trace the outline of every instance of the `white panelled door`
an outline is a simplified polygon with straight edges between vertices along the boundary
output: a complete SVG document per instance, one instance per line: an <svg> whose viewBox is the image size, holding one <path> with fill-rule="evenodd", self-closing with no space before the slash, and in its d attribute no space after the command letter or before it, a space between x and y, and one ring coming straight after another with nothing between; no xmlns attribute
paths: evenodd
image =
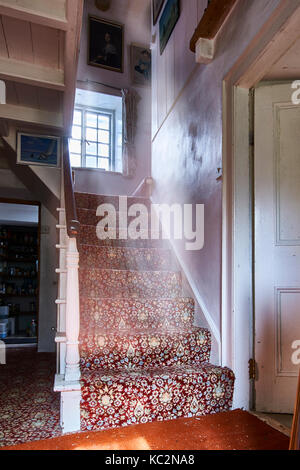
<svg viewBox="0 0 300 470"><path fill-rule="evenodd" d="M255 351L258 373L256 384L256 410L280 413L293 413L299 367L292 358L294 352L293 343L300 339L300 106L292 104L292 84L263 84L255 90L255 147L254 168L255 258L254 276L255 292Z"/></svg>

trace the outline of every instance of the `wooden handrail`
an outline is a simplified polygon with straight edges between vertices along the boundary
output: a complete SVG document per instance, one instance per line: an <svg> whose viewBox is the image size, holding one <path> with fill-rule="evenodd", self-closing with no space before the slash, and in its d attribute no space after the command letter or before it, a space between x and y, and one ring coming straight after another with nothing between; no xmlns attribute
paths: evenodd
<svg viewBox="0 0 300 470"><path fill-rule="evenodd" d="M214 39L221 28L224 22L232 8L237 0L211 0L211 1L204 13L203 17L198 25L192 38L190 42L190 48L192 52L196 52L196 45L197 41L201 38L210 39Z"/></svg>
<svg viewBox="0 0 300 470"><path fill-rule="evenodd" d="M77 215L73 184L72 173L69 152L68 138L63 138L63 164L64 186L65 205L66 219L67 233L70 238L76 238L79 233L80 222L77 219Z"/></svg>

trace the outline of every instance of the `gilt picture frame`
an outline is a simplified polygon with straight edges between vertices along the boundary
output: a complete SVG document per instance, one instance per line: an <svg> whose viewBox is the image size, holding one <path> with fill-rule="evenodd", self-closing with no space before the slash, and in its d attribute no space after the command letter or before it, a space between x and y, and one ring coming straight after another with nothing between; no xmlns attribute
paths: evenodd
<svg viewBox="0 0 300 470"><path fill-rule="evenodd" d="M88 51L88 65L98 67L112 71L123 73L124 69L124 27L122 24L93 16L89 16Z"/></svg>

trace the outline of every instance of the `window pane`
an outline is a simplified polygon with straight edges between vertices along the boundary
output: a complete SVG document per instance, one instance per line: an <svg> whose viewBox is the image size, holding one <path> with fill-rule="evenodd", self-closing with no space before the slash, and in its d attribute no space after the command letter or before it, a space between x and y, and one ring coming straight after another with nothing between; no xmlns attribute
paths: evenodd
<svg viewBox="0 0 300 470"><path fill-rule="evenodd" d="M69 143L69 148L71 153L76 153L81 154L81 141L79 140L75 140L71 139Z"/></svg>
<svg viewBox="0 0 300 470"><path fill-rule="evenodd" d="M92 155L97 155L97 143L89 142L87 142L86 145L86 153Z"/></svg>
<svg viewBox="0 0 300 470"><path fill-rule="evenodd" d="M109 157L109 145L103 144L99 144L98 147L98 155L104 157Z"/></svg>
<svg viewBox="0 0 300 470"><path fill-rule="evenodd" d="M77 126L73 126L72 131L72 137L76 139L81 139L82 137L81 127Z"/></svg>
<svg viewBox="0 0 300 470"><path fill-rule="evenodd" d="M82 122L82 112L77 110L74 111L73 119L73 123L74 125L78 125L81 126Z"/></svg>
<svg viewBox="0 0 300 470"><path fill-rule="evenodd" d="M70 159L72 168L73 167L81 167L81 156L79 155L74 154L70 154Z"/></svg>
<svg viewBox="0 0 300 470"><path fill-rule="evenodd" d="M99 115L98 118L98 126L100 129L104 129L109 130L110 128L110 117L108 116L103 115Z"/></svg>
<svg viewBox="0 0 300 470"><path fill-rule="evenodd" d="M110 135L108 131L106 131L100 130L98 133L98 140L99 142L109 144L110 141L109 136Z"/></svg>
<svg viewBox="0 0 300 470"><path fill-rule="evenodd" d="M107 159L100 158L102 159L98 159L98 168L103 169L107 171L109 171L109 160Z"/></svg>
<svg viewBox="0 0 300 470"><path fill-rule="evenodd" d="M88 127L97 128L97 114L93 113L86 113L86 126Z"/></svg>
<svg viewBox="0 0 300 470"><path fill-rule="evenodd" d="M86 128L86 140L88 141L92 141L97 142L97 130L95 129L90 128Z"/></svg>
<svg viewBox="0 0 300 470"><path fill-rule="evenodd" d="M97 157L86 156L86 167L89 168L97 168Z"/></svg>

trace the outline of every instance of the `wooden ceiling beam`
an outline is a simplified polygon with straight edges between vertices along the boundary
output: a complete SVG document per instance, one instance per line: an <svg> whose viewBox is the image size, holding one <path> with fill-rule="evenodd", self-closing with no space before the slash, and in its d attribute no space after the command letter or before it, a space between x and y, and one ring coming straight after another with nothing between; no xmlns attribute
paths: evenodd
<svg viewBox="0 0 300 470"><path fill-rule="evenodd" d="M5 104L0 106L0 120L6 120L18 123L33 125L62 130L63 126L63 117L62 113L58 112L50 112L38 109L20 106L16 105Z"/></svg>
<svg viewBox="0 0 300 470"><path fill-rule="evenodd" d="M31 7L27 7L15 1L9 0L0 0L0 15L3 15L21 20L53 28L64 31L68 30L68 23L65 12L61 11L60 16L56 16L50 11L53 11L53 7L47 11L42 11L40 7L41 3L40 0L30 0ZM51 6L51 0L49 2ZM58 11L56 8L56 12Z"/></svg>
<svg viewBox="0 0 300 470"><path fill-rule="evenodd" d="M48 88L60 91L64 91L65 87L64 78L64 72L61 70L40 66L36 64L0 57L0 79L10 80L13 81L41 87Z"/></svg>

